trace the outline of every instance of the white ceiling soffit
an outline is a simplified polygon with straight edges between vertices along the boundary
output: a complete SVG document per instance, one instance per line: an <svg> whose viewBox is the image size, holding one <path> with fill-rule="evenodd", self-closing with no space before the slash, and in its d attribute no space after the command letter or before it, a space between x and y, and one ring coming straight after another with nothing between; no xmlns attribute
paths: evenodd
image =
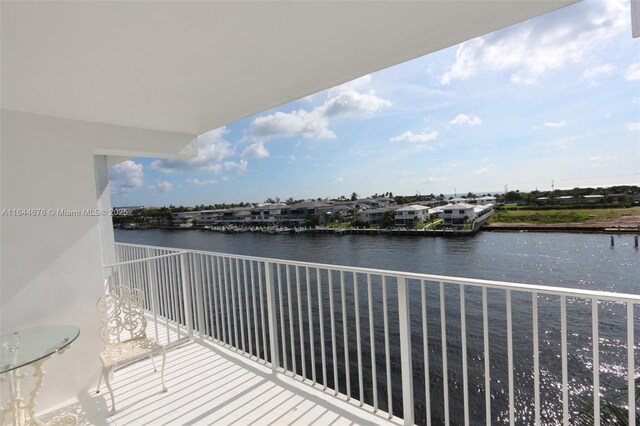
<svg viewBox="0 0 640 426"><path fill-rule="evenodd" d="M640 37L640 0L631 0L631 12L632 34L632 38L636 38Z"/></svg>
<svg viewBox="0 0 640 426"><path fill-rule="evenodd" d="M199 134L247 116L328 88L368 73L400 63L571 4L576 0L540 1L488 1L328 2L259 1L253 2L2 2L1 21L1 49L2 107L18 111L140 128L192 134Z"/></svg>

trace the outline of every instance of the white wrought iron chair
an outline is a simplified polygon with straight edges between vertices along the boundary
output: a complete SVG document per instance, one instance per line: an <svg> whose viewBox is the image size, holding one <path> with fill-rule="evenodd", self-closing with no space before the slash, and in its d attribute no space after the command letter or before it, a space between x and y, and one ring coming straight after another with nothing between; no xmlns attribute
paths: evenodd
<svg viewBox="0 0 640 426"><path fill-rule="evenodd" d="M101 334L104 345L104 351L99 355L102 362L102 369L96 392L99 393L102 377L104 377L106 386L109 391L112 405L111 414L115 413L115 400L109 377L112 370L119 365L149 356L153 362L154 372L157 371L153 357L156 353L162 356L161 379L162 391L167 392L164 380L164 371L166 359L165 347L146 335L147 322L143 309L144 294L141 290L133 289L123 286L115 286L110 293L103 296L98 300L97 307L102 317L101 322Z"/></svg>

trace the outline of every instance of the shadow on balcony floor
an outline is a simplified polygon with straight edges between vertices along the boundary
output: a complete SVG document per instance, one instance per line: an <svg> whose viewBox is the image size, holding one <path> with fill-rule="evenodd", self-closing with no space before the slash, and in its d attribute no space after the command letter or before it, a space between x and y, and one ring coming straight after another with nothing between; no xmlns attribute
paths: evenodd
<svg viewBox="0 0 640 426"><path fill-rule="evenodd" d="M42 416L42 420L49 420L68 413L78 415L78 425L145 425L246 424L305 425L316 424L327 425L356 424L363 425L394 424L380 417L293 379L280 375L274 378L269 367L247 359L215 344L190 342L168 351L165 378L169 393L161 393L159 373L154 373L149 358L117 370L112 381L118 410L112 417L108 417L109 396L104 384L99 394L91 393L75 403Z"/></svg>

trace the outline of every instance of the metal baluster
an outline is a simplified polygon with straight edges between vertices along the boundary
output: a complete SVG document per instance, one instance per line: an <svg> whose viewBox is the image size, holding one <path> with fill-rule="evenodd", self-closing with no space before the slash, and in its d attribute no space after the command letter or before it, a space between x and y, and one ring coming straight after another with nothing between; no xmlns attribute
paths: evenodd
<svg viewBox="0 0 640 426"><path fill-rule="evenodd" d="M463 374L463 392L464 414L464 421L465 425L469 425L470 420L469 417L469 404L468 381L468 363L467 356L466 321L466 310L465 287L464 285L460 285L460 305L461 327L462 360Z"/></svg>
<svg viewBox="0 0 640 426"><path fill-rule="evenodd" d="M450 424L449 413L449 393L448 384L449 380L448 373L448 360L447 345L446 322L445 297L444 291L444 282L439 282L440 290L440 307L441 329L442 354L443 376L443 386L444 406L445 424Z"/></svg>
<svg viewBox="0 0 640 426"><path fill-rule="evenodd" d="M333 286L332 271L328 269L327 271L328 275L328 279L329 285L328 289L329 293L330 311L331 328L332 342L332 358L334 377L334 394L338 396L339 390L338 374L337 355L336 341L335 326L335 316L334 303Z"/></svg>
<svg viewBox="0 0 640 426"><path fill-rule="evenodd" d="M484 357L485 383L485 418L487 426L491 426L491 393L490 370L489 338L488 317L487 287L482 287L483 318Z"/></svg>
<svg viewBox="0 0 640 426"><path fill-rule="evenodd" d="M367 273L367 284L369 319L370 347L370 351L372 374L372 379L373 401L374 412L377 412L378 408L377 381L375 351L375 339L373 303L371 275Z"/></svg>
<svg viewBox="0 0 640 426"><path fill-rule="evenodd" d="M316 268L316 276L317 284L318 300L319 318L320 332L321 354L322 366L323 386L323 390L326 390L327 386L327 368L325 350L324 323L322 291L321 290L321 277L320 268Z"/></svg>
<svg viewBox="0 0 640 426"><path fill-rule="evenodd" d="M343 324L344 351L345 365L346 382L347 396L347 400L350 400L351 396L350 375L349 348L348 342L347 323L346 302L346 298L344 276L344 271L340 271L341 300L342 304Z"/></svg>
<svg viewBox="0 0 640 426"><path fill-rule="evenodd" d="M306 378L306 362L305 358L304 335L303 318L302 309L301 290L300 281L299 266L295 266L296 276L297 301L298 305L299 336L300 340L300 352L301 356L302 372L303 380L307 379Z"/></svg>
<svg viewBox="0 0 640 426"><path fill-rule="evenodd" d="M509 421L511 426L515 425L515 406L514 393L513 362L513 346L512 323L512 305L511 290L507 289L505 293L507 329L508 357L508 377L509 399Z"/></svg>
<svg viewBox="0 0 640 426"><path fill-rule="evenodd" d="M316 379L315 356L315 343L314 345L315 337L313 331L312 304L311 289L309 267L305 267L306 285L307 293L309 330L310 340L311 363L312 371L312 381L314 386L317 382Z"/></svg>
<svg viewBox="0 0 640 426"><path fill-rule="evenodd" d="M281 265L275 262L275 266L277 271L278 291L278 295L280 315L280 327L282 339L283 360L284 368L285 372L288 371L288 366L287 345L285 333L285 329L284 312L283 305L282 286Z"/></svg>
<svg viewBox="0 0 640 426"><path fill-rule="evenodd" d="M287 292L289 321L290 335L290 344L292 356L293 373L295 377L297 375L296 354L294 335L293 317L292 308L291 288L290 281L291 283L290 274L290 270L288 265L285 265L286 271L286 278Z"/></svg>
<svg viewBox="0 0 640 426"><path fill-rule="evenodd" d="M386 362L387 384L387 388L388 408L389 418L393 417L392 381L391 370L390 348L389 341L388 307L387 286L386 276L382 276L383 302L384 329L385 341L385 352Z"/></svg>
<svg viewBox="0 0 640 426"><path fill-rule="evenodd" d="M426 283L421 280L421 291L422 313L423 341L423 350L425 382L425 408L426 422L427 426L431 426L431 415L430 392L430 382L429 359L427 312L426 287ZM386 322L386 296L385 299L385 334L387 329ZM388 380L390 380L390 369L388 366L387 373ZM385 335L385 341L387 342L388 339ZM388 354L388 343L386 342L387 349ZM391 402L391 397L388 398Z"/></svg>
<svg viewBox="0 0 640 426"><path fill-rule="evenodd" d="M566 311L566 296L562 295L560 299L561 307L561 349L562 371L562 385L563 417L563 422L564 426L569 426L569 408L568 375L567 350L567 334Z"/></svg>

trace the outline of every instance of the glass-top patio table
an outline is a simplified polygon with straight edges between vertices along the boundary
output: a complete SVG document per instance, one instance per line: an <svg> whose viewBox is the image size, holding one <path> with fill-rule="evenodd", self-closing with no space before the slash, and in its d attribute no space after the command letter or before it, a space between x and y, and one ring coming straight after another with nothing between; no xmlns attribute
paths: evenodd
<svg viewBox="0 0 640 426"><path fill-rule="evenodd" d="M44 425L35 415L35 400L44 380L43 363L56 353L62 354L77 338L80 332L77 327L68 325L48 325L9 332L0 335L0 376L8 373L11 399L6 406L5 401L0 402L0 425L12 420L13 424L21 426L27 424L27 415L31 424ZM21 381L28 375L22 372L20 368L29 366L34 369L35 384L25 404L21 394ZM71 425L76 423L76 416L66 416L53 424L60 424Z"/></svg>

